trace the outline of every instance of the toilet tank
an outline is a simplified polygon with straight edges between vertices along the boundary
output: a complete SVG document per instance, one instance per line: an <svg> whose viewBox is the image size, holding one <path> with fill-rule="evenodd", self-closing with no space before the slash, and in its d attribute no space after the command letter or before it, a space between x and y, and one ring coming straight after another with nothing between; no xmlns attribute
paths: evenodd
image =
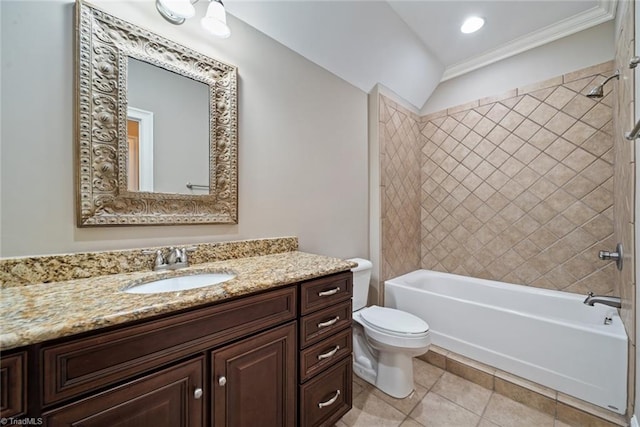
<svg viewBox="0 0 640 427"><path fill-rule="evenodd" d="M353 299L352 310L355 311L366 306L367 304L370 280L371 276L372 265L371 261L360 258L354 258L347 261L357 262L358 266L351 269L353 273Z"/></svg>

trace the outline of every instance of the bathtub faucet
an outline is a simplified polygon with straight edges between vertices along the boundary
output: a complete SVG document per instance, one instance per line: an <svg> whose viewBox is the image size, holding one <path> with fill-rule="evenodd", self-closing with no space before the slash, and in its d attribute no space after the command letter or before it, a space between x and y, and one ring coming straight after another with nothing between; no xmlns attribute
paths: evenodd
<svg viewBox="0 0 640 427"><path fill-rule="evenodd" d="M591 306L597 303L606 305L617 308L621 308L621 298L619 297L594 295L593 292L589 292L587 297L584 301L584 304Z"/></svg>

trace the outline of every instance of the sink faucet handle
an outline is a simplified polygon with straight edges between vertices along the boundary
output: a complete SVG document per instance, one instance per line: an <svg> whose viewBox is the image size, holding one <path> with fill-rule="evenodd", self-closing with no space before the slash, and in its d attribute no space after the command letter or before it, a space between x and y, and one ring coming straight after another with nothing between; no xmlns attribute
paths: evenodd
<svg viewBox="0 0 640 427"><path fill-rule="evenodd" d="M154 254L156 255L154 261L154 268L160 267L164 265L165 265L165 260L162 251L159 249L155 250L143 250L142 253L145 254Z"/></svg>
<svg viewBox="0 0 640 427"><path fill-rule="evenodd" d="M197 247L186 247L181 250L181 256L180 254L181 261L187 265L188 265L188 253L195 252L197 249Z"/></svg>

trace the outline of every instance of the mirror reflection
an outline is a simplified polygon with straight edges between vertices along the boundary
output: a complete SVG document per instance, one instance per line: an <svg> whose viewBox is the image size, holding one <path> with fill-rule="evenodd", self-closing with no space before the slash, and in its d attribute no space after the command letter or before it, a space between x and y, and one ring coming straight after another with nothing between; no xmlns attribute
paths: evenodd
<svg viewBox="0 0 640 427"><path fill-rule="evenodd" d="M128 56L127 85L127 134L128 148L127 171L127 187L129 191L138 191L181 194L205 194L209 192L209 116L209 85Z"/></svg>

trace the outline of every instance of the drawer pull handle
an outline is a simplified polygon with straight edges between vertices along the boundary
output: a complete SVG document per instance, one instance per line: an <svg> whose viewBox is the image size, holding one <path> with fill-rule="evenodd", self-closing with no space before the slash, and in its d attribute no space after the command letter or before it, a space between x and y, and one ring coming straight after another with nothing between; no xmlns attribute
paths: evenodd
<svg viewBox="0 0 640 427"><path fill-rule="evenodd" d="M322 402L318 403L318 408L321 408L329 406L336 402L341 393L340 390L337 390L334 396L330 399L324 402Z"/></svg>
<svg viewBox="0 0 640 427"><path fill-rule="evenodd" d="M194 392L194 398L196 399L200 399L202 397L203 393L203 392L202 388L196 388Z"/></svg>
<svg viewBox="0 0 640 427"><path fill-rule="evenodd" d="M225 386L227 382L226 377L224 376L220 376L218 380L219 387L220 386Z"/></svg>
<svg viewBox="0 0 640 427"><path fill-rule="evenodd" d="M322 328L334 325L334 324L340 320L340 316L336 316L336 317L330 320L323 322L317 324L318 328Z"/></svg>
<svg viewBox="0 0 640 427"><path fill-rule="evenodd" d="M317 358L319 360L330 358L336 354L336 353L340 348L339 344L334 347L336 348L334 348L326 353L318 355Z"/></svg>
<svg viewBox="0 0 640 427"><path fill-rule="evenodd" d="M341 289L340 287L336 287L336 288L330 290L319 292L318 295L320 297L326 296L330 296L335 294L339 292Z"/></svg>

